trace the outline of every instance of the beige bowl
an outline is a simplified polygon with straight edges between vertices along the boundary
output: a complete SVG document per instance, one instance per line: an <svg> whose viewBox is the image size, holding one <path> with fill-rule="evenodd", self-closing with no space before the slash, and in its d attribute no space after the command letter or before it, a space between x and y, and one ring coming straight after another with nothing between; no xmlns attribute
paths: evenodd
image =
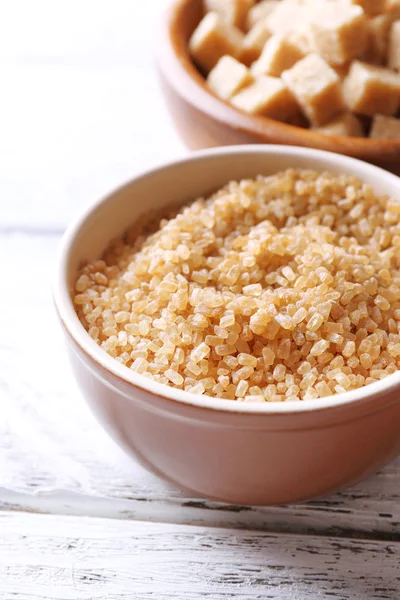
<svg viewBox="0 0 400 600"><path fill-rule="evenodd" d="M122 446L163 477L197 494L240 504L268 504L292 502L332 492L374 472L400 452L400 373L396 373L381 381L358 390L327 398L297 402L257 404L253 405L195 395L156 383L119 364L92 341L77 318L70 294L78 268L83 260L98 258L112 238L119 235L142 214L177 202L183 203L216 190L230 180L271 174L287 167L310 168L356 175L372 185L378 194L390 194L400 199L400 179L371 165L349 158L316 150L274 146L251 145L203 151L143 174L94 205L67 231L62 245L54 291L57 310L63 327L73 368L84 395L101 423Z"/></svg>

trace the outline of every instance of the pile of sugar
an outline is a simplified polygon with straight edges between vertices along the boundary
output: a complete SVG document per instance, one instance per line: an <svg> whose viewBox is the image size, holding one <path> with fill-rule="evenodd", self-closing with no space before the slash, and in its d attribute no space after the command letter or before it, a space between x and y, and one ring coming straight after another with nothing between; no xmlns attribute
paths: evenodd
<svg viewBox="0 0 400 600"><path fill-rule="evenodd" d="M127 367L156 381L197 394L253 402L313 399L351 390L379 380L396 371L400 363L400 202L386 197L377 197L369 186L352 177L304 170L289 170L272 176L230 183L208 199L198 199L171 218L161 220L155 233L140 233L137 225L124 238L113 243L102 259L85 265L80 271L75 287L74 300L79 318L91 337L110 355Z"/></svg>
<svg viewBox="0 0 400 600"><path fill-rule="evenodd" d="M188 51L206 79L206 83L212 93L236 108L247 113L310 128L326 135L362 137L366 135L378 139L400 139L399 101L400 87L400 0L259 0L203 0L204 15L190 38Z"/></svg>

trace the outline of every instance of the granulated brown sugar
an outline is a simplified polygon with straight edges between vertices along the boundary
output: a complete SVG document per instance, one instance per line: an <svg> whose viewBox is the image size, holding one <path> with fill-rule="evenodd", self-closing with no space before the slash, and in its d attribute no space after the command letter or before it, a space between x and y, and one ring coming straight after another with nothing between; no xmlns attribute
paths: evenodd
<svg viewBox="0 0 400 600"><path fill-rule="evenodd" d="M137 236L137 227L122 239L113 243L102 259L83 266L77 279L74 300L79 317L89 334L107 353L126 366L156 381L198 394L248 401L278 401L311 399L351 390L379 380L396 371L400 362L400 202L386 197L377 197L369 186L352 177L304 170L289 170L272 176L230 183L208 199L198 199L171 218L161 220L157 232Z"/></svg>

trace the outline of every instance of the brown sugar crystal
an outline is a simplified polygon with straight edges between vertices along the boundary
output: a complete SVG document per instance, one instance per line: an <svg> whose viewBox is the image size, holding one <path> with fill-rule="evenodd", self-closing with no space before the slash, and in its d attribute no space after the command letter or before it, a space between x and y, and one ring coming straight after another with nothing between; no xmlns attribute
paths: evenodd
<svg viewBox="0 0 400 600"><path fill-rule="evenodd" d="M301 401L353 390L385 378L400 368L400 204L398 199L377 196L371 187L351 176L290 169L270 176L229 183L210 197L197 199L151 229L138 232L138 227L112 243L101 260L94 260L83 266L77 275L73 299L80 320L90 336L108 355L127 368L156 382L197 394L247 402Z"/></svg>

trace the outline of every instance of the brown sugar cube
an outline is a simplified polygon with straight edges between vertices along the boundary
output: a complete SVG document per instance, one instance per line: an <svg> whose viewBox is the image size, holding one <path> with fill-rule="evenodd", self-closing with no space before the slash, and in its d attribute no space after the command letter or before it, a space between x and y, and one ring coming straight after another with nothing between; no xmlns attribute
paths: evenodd
<svg viewBox="0 0 400 600"><path fill-rule="evenodd" d="M370 16L374 16L380 14L384 12L386 7L386 0L352 0L353 4L361 6L365 13Z"/></svg>
<svg viewBox="0 0 400 600"><path fill-rule="evenodd" d="M253 6L254 8L255 0L204 0L204 7L206 12L213 11L218 13L224 21L239 28L244 28L247 14Z"/></svg>
<svg viewBox="0 0 400 600"><path fill-rule="evenodd" d="M400 98L400 76L382 67L371 65L358 61L354 61L351 66L349 73L343 84L343 92L346 103L351 112L354 112L369 116L373 116L378 113L388 115L392 115L396 113L399 106Z"/></svg>
<svg viewBox="0 0 400 600"><path fill-rule="evenodd" d="M316 52L322 56L329 64L336 65L344 64L352 59L363 55L367 46L369 33L368 20L361 7L339 0L339 2L325 2L319 8L315 10L310 24L313 42Z"/></svg>
<svg viewBox="0 0 400 600"><path fill-rule="evenodd" d="M325 125L320 127L312 128L316 131L327 135L357 137L363 137L364 135L362 124L357 117L350 113L346 113L336 117Z"/></svg>
<svg viewBox="0 0 400 600"><path fill-rule="evenodd" d="M225 56L220 59L215 67L210 72L207 79L207 85L216 95L225 100L229 99L243 88L252 82L253 79L247 67L232 57L228 56Z"/></svg>
<svg viewBox="0 0 400 600"><path fill-rule="evenodd" d="M365 61L381 64L385 61L388 51L389 35L391 24L391 18L387 14L382 14L370 19L368 24L369 30L369 37L366 52L363 57Z"/></svg>
<svg viewBox="0 0 400 600"><path fill-rule="evenodd" d="M400 20L394 22L391 28L389 36L388 62L389 67L394 70L400 70Z"/></svg>
<svg viewBox="0 0 400 600"><path fill-rule="evenodd" d="M280 3L280 0L263 0L253 6L249 11L246 18L246 30L248 31L252 29L258 22L263 20L270 16Z"/></svg>
<svg viewBox="0 0 400 600"><path fill-rule="evenodd" d="M289 69L304 56L302 52L287 39L279 35L274 35L266 43L259 59L251 66L251 71L254 76L263 75L269 75L279 77L283 71Z"/></svg>
<svg viewBox="0 0 400 600"><path fill-rule="evenodd" d="M295 117L298 111L296 103L293 97L284 84L281 79L267 76L260 76L249 86L234 96L231 101L235 107L253 115L264 116L283 121L290 120Z"/></svg>
<svg viewBox="0 0 400 600"><path fill-rule="evenodd" d="M315 12L322 0L281 0L278 7L272 12L268 18L268 25L274 33L284 35L300 30L309 24Z"/></svg>
<svg viewBox="0 0 400 600"><path fill-rule="evenodd" d="M374 116L370 133L370 137L376 139L400 139L400 120L392 117L388 117L383 115L378 114Z"/></svg>
<svg viewBox="0 0 400 600"><path fill-rule="evenodd" d="M190 53L195 61L205 72L209 72L216 64L221 57L225 55L231 55L235 57L240 54L243 37L242 33L236 28L224 22L216 12L209 12L204 17L192 35L189 44Z"/></svg>
<svg viewBox="0 0 400 600"><path fill-rule="evenodd" d="M309 24L307 24L298 29L288 33L287 38L293 46L297 48L304 56L312 52L316 52L313 44L311 32Z"/></svg>
<svg viewBox="0 0 400 600"><path fill-rule="evenodd" d="M247 34L244 38L242 46L241 61L247 65L249 65L258 59L266 43L271 36L272 35L268 27L266 20L265 19L255 24L254 26Z"/></svg>
<svg viewBox="0 0 400 600"><path fill-rule="evenodd" d="M297 100L303 111L311 123L315 126L322 125L331 119L337 114L344 111L344 105L341 92L340 79L336 72L317 54L311 53L297 63L289 70L283 72L282 77L287 86Z"/></svg>

